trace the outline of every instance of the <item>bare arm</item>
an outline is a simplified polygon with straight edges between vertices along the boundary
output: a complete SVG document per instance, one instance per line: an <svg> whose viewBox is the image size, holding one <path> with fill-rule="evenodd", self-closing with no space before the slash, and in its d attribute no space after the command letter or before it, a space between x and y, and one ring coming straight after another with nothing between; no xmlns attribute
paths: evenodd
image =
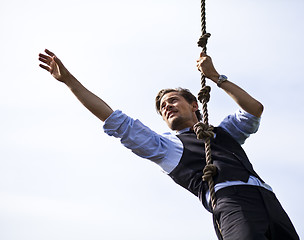
<svg viewBox="0 0 304 240"><path fill-rule="evenodd" d="M47 55L39 53L39 59L43 64L38 65L44 69L51 73L52 76L59 81L65 83L82 104L97 117L101 120L104 121L110 116L113 111L104 101L84 87L65 67L59 59L55 55L55 54L46 49L45 51Z"/></svg>
<svg viewBox="0 0 304 240"><path fill-rule="evenodd" d="M251 96L245 91L241 88L235 84L227 80L221 84L221 88L244 110L249 113L257 117L261 117L263 110L263 105L258 101ZM216 70L213 65L212 60L210 57L203 53L201 53L200 57L197 61L197 66L199 70L200 71L208 78L212 80L213 82L217 83L219 76L218 72Z"/></svg>

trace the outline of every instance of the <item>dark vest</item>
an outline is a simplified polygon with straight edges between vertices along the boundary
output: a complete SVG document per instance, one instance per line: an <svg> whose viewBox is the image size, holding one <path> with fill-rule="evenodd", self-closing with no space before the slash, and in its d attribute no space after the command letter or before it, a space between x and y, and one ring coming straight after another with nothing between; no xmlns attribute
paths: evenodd
<svg viewBox="0 0 304 240"><path fill-rule="evenodd" d="M245 152L238 142L236 142L232 136L223 129L217 126L214 130L216 137L211 140L211 152L213 164L217 165L217 173L214 179L215 184L227 181L239 181L247 182L250 175L252 175L263 181L254 170ZM208 186L206 182L202 181L203 170L206 164L204 142L197 139L195 134L193 131L189 131L176 136L182 141L184 148L182 158L177 166L169 175L175 182L188 190L200 198L206 208L205 194L208 189Z"/></svg>

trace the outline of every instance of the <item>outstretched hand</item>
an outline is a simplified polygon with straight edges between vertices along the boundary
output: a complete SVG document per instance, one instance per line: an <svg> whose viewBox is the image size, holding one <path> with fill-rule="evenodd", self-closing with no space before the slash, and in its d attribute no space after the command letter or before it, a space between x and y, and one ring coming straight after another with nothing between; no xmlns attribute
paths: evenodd
<svg viewBox="0 0 304 240"><path fill-rule="evenodd" d="M55 54L50 51L46 49L45 48L45 52L47 55L40 53L39 56L39 60L45 64L40 64L39 66L44 69L51 73L52 76L56 79L61 82L65 82L66 79L70 76L71 76L70 72L68 71L62 63L56 56Z"/></svg>
<svg viewBox="0 0 304 240"><path fill-rule="evenodd" d="M196 65L199 71L206 77L216 82L218 79L219 75L214 66L212 61L211 57L207 55L203 52L202 51L199 58L197 61L197 65Z"/></svg>

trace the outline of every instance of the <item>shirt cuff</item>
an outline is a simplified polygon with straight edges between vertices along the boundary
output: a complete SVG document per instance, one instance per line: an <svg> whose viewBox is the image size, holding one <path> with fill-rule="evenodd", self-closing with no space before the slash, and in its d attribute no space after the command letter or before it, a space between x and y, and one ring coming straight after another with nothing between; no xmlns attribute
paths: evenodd
<svg viewBox="0 0 304 240"><path fill-rule="evenodd" d="M123 123L127 118L127 115L126 115L119 110L116 110L106 119L103 126L104 132L110 136L118 137L118 133L117 135L118 130Z"/></svg>

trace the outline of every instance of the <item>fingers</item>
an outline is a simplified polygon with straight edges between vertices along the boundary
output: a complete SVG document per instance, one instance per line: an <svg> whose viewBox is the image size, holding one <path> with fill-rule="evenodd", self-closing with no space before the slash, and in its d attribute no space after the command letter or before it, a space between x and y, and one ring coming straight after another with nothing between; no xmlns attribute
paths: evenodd
<svg viewBox="0 0 304 240"><path fill-rule="evenodd" d="M39 56L39 60L44 63L50 65L50 60L49 59L44 57L40 55Z"/></svg>
<svg viewBox="0 0 304 240"><path fill-rule="evenodd" d="M40 60L44 64L39 64L40 67L50 72L51 71L51 67L50 66L52 62L54 57L55 57L54 53L53 53L50 51L46 49L45 48L45 52L49 55L47 55L40 53L39 56L39 62ZM47 65L43 65L45 64L46 64Z"/></svg>
<svg viewBox="0 0 304 240"><path fill-rule="evenodd" d="M42 62L48 64L46 65L50 65L50 63L51 63L53 59L51 57L40 53L39 56L39 60Z"/></svg>
<svg viewBox="0 0 304 240"><path fill-rule="evenodd" d="M198 58L197 62L200 62L204 59L208 57L209 57L206 53L202 52L200 54L199 60Z"/></svg>
<svg viewBox="0 0 304 240"><path fill-rule="evenodd" d="M41 53L39 55L40 58L46 59L50 59L52 58L48 56Z"/></svg>
<svg viewBox="0 0 304 240"><path fill-rule="evenodd" d="M47 55L40 53L39 56L39 60L49 65L50 65L50 64L56 56L55 55L55 54L47 49L45 49L45 52L49 55Z"/></svg>
<svg viewBox="0 0 304 240"><path fill-rule="evenodd" d="M49 66L47 66L43 64L39 64L40 67L50 72L51 68L49 67L51 63L52 59L50 57L43 54L39 54L39 61L41 61L41 62L46 64Z"/></svg>
<svg viewBox="0 0 304 240"><path fill-rule="evenodd" d="M43 54L41 54L43 58L45 58L53 60L57 63L60 67L63 66L62 61L61 63L60 59L57 58L55 54L47 49L45 49L45 51L49 56L47 56ZM52 57L50 59L49 55L50 56Z"/></svg>
<svg viewBox="0 0 304 240"><path fill-rule="evenodd" d="M209 57L206 53L202 51L200 54L200 56L198 60L197 59L197 64L196 66L198 70L198 71L203 72L202 69L202 64L206 61L207 57L208 59Z"/></svg>
<svg viewBox="0 0 304 240"><path fill-rule="evenodd" d="M202 51L200 54L200 57L206 57L208 55Z"/></svg>
<svg viewBox="0 0 304 240"><path fill-rule="evenodd" d="M52 57L56 56L55 55L55 54L47 49L45 49L45 52Z"/></svg>
<svg viewBox="0 0 304 240"><path fill-rule="evenodd" d="M40 53L39 56L39 61L42 61L40 62L47 64L45 65L49 65L47 66L46 66L42 64L38 65L42 68L48 71L50 71L51 68L49 66L51 66L51 65L54 60L57 64L60 63L62 65L60 61L55 55L55 54L47 49L45 49L45 52L49 55L47 55Z"/></svg>
<svg viewBox="0 0 304 240"><path fill-rule="evenodd" d="M49 73L50 71L50 67L46 66L42 64L39 64L40 67L48 71Z"/></svg>

